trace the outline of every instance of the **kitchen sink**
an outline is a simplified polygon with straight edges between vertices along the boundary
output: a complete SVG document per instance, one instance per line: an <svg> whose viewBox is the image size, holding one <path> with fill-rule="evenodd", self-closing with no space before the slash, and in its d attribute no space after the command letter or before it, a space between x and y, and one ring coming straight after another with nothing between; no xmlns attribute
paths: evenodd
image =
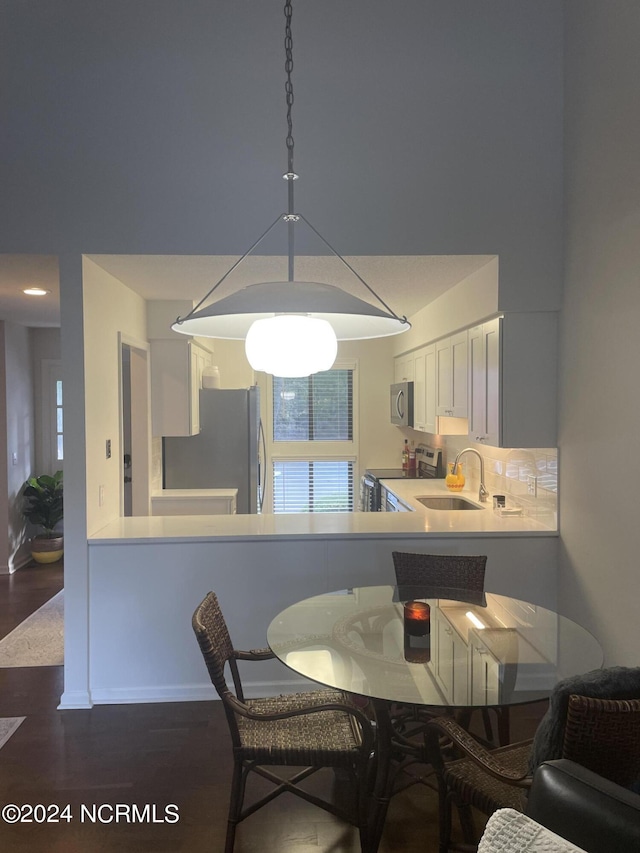
<svg viewBox="0 0 640 853"><path fill-rule="evenodd" d="M417 497L416 500L429 509L446 510L480 510L485 508L460 497L444 497L436 496L428 497Z"/></svg>

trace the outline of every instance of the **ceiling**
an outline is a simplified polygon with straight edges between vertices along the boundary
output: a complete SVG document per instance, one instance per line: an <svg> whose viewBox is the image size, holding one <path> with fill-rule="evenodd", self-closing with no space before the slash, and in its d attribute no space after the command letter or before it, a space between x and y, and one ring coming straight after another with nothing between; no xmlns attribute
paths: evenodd
<svg viewBox="0 0 640 853"><path fill-rule="evenodd" d="M493 255L451 256L351 256L344 258L395 313L409 317L466 277L493 259ZM170 300L183 299L198 301L230 268L239 256L117 255L88 255L90 259L146 300ZM57 260L54 256L0 255L0 318L30 326L59 326L59 289ZM328 256L304 256L296 258L296 277L301 280L320 281L337 285L367 301L376 302L361 282L337 258ZM246 258L216 292L220 297L240 287L262 280L281 280L287 277L287 258L280 256L251 256ZM38 285L50 291L46 297L28 297L21 292L28 285Z"/></svg>
<svg viewBox="0 0 640 853"><path fill-rule="evenodd" d="M56 256L38 255L0 254L0 319L7 320L26 326L37 326L51 327L60 325L58 261ZM35 297L24 295L23 288L37 286L50 291L46 296Z"/></svg>

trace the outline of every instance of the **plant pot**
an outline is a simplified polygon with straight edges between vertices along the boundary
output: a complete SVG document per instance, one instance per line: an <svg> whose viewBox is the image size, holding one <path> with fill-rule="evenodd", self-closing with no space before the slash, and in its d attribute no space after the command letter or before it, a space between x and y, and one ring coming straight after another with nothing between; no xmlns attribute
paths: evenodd
<svg viewBox="0 0 640 853"><path fill-rule="evenodd" d="M37 536L32 539L30 544L32 558L39 563L52 563L57 561L63 556L63 536L50 537L44 536Z"/></svg>

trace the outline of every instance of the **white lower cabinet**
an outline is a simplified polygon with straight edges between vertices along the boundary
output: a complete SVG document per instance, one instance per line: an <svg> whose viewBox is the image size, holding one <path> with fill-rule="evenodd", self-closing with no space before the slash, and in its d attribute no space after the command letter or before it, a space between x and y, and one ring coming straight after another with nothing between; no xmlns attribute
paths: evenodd
<svg viewBox="0 0 640 853"><path fill-rule="evenodd" d="M469 637L470 642L469 649L471 704L498 704L500 700L500 663L480 640L476 633Z"/></svg>
<svg viewBox="0 0 640 853"><path fill-rule="evenodd" d="M228 515L236 513L237 489L231 490L168 489L151 496L151 515L156 516L167 516L216 515Z"/></svg>
<svg viewBox="0 0 640 853"><path fill-rule="evenodd" d="M435 652L432 656L433 670L438 684L448 702L455 705L466 705L468 700L468 653L467 644L439 608L435 608L435 627L436 635Z"/></svg>

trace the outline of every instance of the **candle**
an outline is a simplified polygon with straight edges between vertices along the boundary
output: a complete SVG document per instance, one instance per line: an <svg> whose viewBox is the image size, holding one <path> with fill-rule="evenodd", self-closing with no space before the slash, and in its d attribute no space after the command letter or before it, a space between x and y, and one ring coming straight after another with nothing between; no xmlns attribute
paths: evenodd
<svg viewBox="0 0 640 853"><path fill-rule="evenodd" d="M410 601L404 604L404 622L405 632L411 636L422 637L430 634L430 607L427 603L419 601Z"/></svg>

